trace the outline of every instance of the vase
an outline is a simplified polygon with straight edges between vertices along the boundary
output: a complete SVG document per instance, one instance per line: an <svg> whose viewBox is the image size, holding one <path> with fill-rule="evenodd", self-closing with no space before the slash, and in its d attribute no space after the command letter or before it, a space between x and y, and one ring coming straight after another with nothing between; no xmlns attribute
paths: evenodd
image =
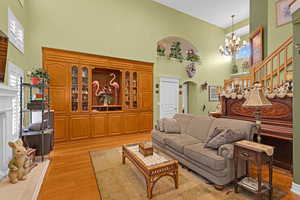
<svg viewBox="0 0 300 200"><path fill-rule="evenodd" d="M104 105L104 106L108 106L108 99L106 98L104 98L104 103L103 101Z"/></svg>
<svg viewBox="0 0 300 200"><path fill-rule="evenodd" d="M37 85L40 84L40 79L36 77L31 77L31 82L33 85Z"/></svg>

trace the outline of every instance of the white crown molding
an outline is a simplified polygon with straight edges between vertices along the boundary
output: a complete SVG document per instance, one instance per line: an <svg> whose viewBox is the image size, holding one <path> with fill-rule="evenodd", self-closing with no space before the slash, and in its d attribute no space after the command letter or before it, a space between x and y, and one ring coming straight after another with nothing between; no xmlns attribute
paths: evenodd
<svg viewBox="0 0 300 200"><path fill-rule="evenodd" d="M295 182L292 183L291 192L292 192L298 195L300 195L300 185L295 183Z"/></svg>
<svg viewBox="0 0 300 200"><path fill-rule="evenodd" d="M295 4L294 2L290 8L290 10L292 14L298 10L299 8L300 10L300 0L296 1Z"/></svg>
<svg viewBox="0 0 300 200"><path fill-rule="evenodd" d="M17 94L17 89L15 88L10 87L2 84L0 84L0 96L3 97L15 97Z"/></svg>

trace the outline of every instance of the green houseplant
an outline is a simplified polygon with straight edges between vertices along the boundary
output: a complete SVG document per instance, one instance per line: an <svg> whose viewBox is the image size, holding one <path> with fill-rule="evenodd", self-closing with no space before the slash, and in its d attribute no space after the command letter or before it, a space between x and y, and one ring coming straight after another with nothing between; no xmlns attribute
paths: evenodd
<svg viewBox="0 0 300 200"><path fill-rule="evenodd" d="M40 68L37 68L27 74L30 75L31 79L31 83L34 84L40 84L41 80L44 80L46 84L47 83L50 81L50 77L48 73L48 71L47 73L44 69Z"/></svg>

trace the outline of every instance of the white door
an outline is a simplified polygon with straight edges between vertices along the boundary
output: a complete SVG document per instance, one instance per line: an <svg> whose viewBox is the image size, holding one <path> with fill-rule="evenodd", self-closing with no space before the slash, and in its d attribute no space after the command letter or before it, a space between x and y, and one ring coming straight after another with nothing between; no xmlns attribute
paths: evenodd
<svg viewBox="0 0 300 200"><path fill-rule="evenodd" d="M174 116L178 112L179 86L179 79L174 78L162 77L160 79L160 118L164 118L165 117L170 118Z"/></svg>
<svg viewBox="0 0 300 200"><path fill-rule="evenodd" d="M189 96L188 83L184 83L183 86L182 91L183 89L183 111L184 111L183 113L187 114L189 111Z"/></svg>

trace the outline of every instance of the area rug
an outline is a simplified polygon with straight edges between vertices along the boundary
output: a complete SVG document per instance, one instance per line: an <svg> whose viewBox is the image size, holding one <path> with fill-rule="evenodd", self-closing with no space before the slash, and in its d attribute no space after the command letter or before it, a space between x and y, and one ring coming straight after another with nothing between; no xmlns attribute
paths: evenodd
<svg viewBox="0 0 300 200"><path fill-rule="evenodd" d="M126 160L126 164L122 165L121 152L121 148L115 148L113 149L92 151L90 154L96 177L99 190L103 200L143 200L147 199L145 178L127 158ZM179 188L175 189L173 180L168 177L164 177L157 182L153 190L153 200L222 200L251 200L255 198L253 194L240 189L240 193L237 194L233 192L233 186L228 186L222 191L218 191L211 185L205 183L203 179L183 168L179 168ZM272 200L279 200L287 194L275 188ZM266 195L263 199L268 199Z"/></svg>

